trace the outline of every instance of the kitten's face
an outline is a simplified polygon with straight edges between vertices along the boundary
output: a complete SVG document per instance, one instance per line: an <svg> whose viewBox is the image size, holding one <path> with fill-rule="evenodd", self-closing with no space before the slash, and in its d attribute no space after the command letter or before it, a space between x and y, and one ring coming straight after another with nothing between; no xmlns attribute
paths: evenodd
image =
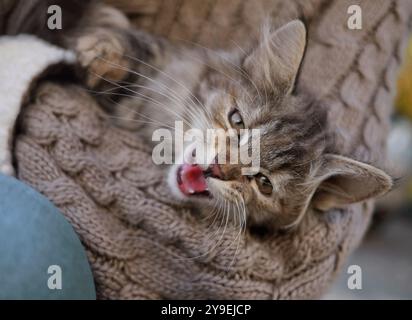
<svg viewBox="0 0 412 320"><path fill-rule="evenodd" d="M208 121L196 121L192 126L205 132L209 129L224 130L228 137L232 133L238 134L237 142L242 143L249 138L243 129L258 129L260 134L260 170L251 175L242 175L242 168L249 168L252 164L230 163L230 142L228 138L223 151L216 142L213 153L211 144L205 144L204 148L215 156L208 160L173 166L170 175L171 186L179 196L202 207L212 207L221 203L231 207L231 211L236 210L245 205L248 223L286 226L297 220L312 189L304 186L311 173L311 169L326 147L326 113L298 97L292 96L289 92L269 90L269 88L259 87L257 83L252 83L247 74L240 74L228 66L224 75L215 70L208 70L208 75L201 80L198 98L205 108L199 106L198 110L208 116ZM185 154L191 156L194 146L186 146ZM252 146L250 141L248 149L250 155ZM221 157L220 152L224 152L225 156Z"/></svg>
<svg viewBox="0 0 412 320"><path fill-rule="evenodd" d="M323 210L333 207L362 200L387 190L391 184L390 178L380 171L374 173L373 181L380 181L382 185L371 183L371 193L352 195L351 190L358 190L347 182L353 181L366 184L357 175L367 177L372 167L338 156L331 158L328 154L327 117L325 111L305 97L301 97L291 93L296 75L303 56L305 41L305 28L300 22L292 22L271 35L248 55L241 57L232 56L230 61L210 56L209 66L199 84L196 94L199 104L196 110L202 114L191 123L194 128L203 130L212 129L219 129L239 136L240 145L246 142L250 149L253 145L242 133L241 129L259 129L260 135L259 171L246 175L242 174L242 168L250 167L250 164L223 162L219 159L229 160L229 140L224 151L214 144L216 158L212 157L205 163L188 163L173 166L169 174L169 180L172 190L182 198L210 211L214 208L227 208L221 211L221 215L244 210L249 225L265 225L269 227L286 227L296 224L307 210L312 201L316 207ZM333 173L346 171L338 167L346 168L348 176L335 176ZM185 149L184 154L193 154L193 146L189 146ZM219 152L224 152L226 156L218 157ZM206 144L204 148L211 148L211 144Z"/></svg>

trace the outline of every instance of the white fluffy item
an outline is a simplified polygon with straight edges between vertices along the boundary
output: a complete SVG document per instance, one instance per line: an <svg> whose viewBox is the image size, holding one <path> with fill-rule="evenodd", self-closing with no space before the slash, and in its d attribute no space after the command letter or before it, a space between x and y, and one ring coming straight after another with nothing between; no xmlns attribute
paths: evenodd
<svg viewBox="0 0 412 320"><path fill-rule="evenodd" d="M12 164L12 137L14 130L15 124L25 98L34 80L44 73L50 66L63 63L72 64L75 62L75 55L71 52L52 45L34 36L28 35L19 35L17 36L1 36L0 39L0 173L8 175L14 175L14 170Z"/></svg>

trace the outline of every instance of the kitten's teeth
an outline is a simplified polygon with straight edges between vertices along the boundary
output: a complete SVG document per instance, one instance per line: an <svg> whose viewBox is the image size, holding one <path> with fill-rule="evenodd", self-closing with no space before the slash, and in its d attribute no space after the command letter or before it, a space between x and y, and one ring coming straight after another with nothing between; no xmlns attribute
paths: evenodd
<svg viewBox="0 0 412 320"><path fill-rule="evenodd" d="M190 189L189 192L190 194L194 194L196 192L192 189Z"/></svg>

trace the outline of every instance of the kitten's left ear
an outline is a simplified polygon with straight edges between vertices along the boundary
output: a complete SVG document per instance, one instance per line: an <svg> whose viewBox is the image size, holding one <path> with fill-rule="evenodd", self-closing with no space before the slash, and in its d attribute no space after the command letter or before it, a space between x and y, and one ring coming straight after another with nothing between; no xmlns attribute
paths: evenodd
<svg viewBox="0 0 412 320"><path fill-rule="evenodd" d="M382 170L367 164L339 155L327 154L325 157L325 161L320 174L320 183L312 199L312 206L317 209L324 211L333 208L339 208L343 206L381 196L390 191L393 185L393 179Z"/></svg>
<svg viewBox="0 0 412 320"><path fill-rule="evenodd" d="M289 93L292 89L304 54L306 42L306 29L303 23L299 20L295 20L290 22L273 32L266 31L263 35L263 39L259 45L244 61L244 67L251 76L254 81L263 86L279 88L285 93Z"/></svg>

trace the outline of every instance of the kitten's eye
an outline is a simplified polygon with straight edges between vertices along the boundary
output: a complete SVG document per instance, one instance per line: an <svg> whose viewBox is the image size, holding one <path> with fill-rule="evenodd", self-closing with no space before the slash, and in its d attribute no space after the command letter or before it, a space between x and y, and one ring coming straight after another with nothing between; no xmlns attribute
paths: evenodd
<svg viewBox="0 0 412 320"><path fill-rule="evenodd" d="M233 129L244 129L245 127L243 120L238 110L236 109L235 109L230 112L228 117L229 119L229 121Z"/></svg>
<svg viewBox="0 0 412 320"><path fill-rule="evenodd" d="M273 187L270 181L267 177L260 173L255 176L255 179L260 192L265 195L271 195L273 190Z"/></svg>

